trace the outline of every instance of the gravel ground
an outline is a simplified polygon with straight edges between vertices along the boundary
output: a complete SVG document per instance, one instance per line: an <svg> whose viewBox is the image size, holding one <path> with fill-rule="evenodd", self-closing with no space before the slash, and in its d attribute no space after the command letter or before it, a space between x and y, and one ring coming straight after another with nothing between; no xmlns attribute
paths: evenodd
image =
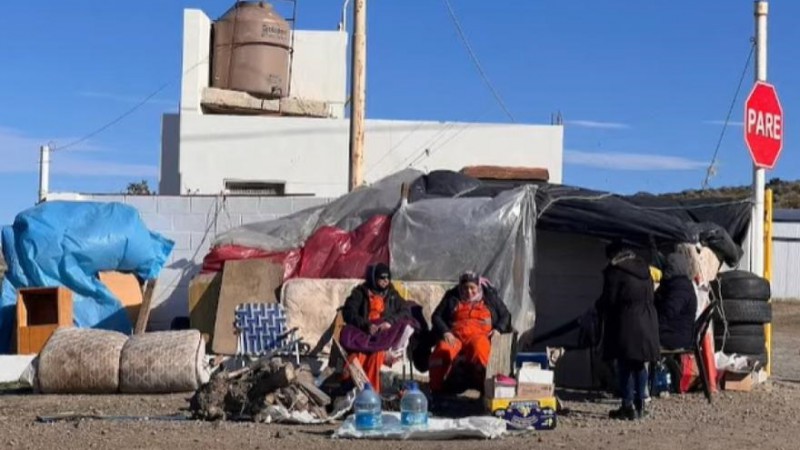
<svg viewBox="0 0 800 450"><path fill-rule="evenodd" d="M615 400L600 398L590 399L565 396L565 406L571 410L569 415L561 417L558 428L552 431L524 433L496 441L407 442L337 441L329 439L333 427L282 426L245 423L208 423L189 421L102 421L92 420L46 424L36 423L36 416L68 412L131 415L173 415L187 406L185 395L157 396L62 396L0 395L0 447L11 448L167 448L172 450L203 448L251 448L354 449L382 447L386 449L469 449L530 447L579 449L588 448L640 449L646 447L650 450L688 447L730 450L754 446L775 449L797 448L796 431L800 421L800 304L775 304L774 343L774 377L751 393L723 392L716 396L713 405L709 405L700 393L653 400L652 417L640 422L620 422L607 419L607 412L617 405Z"/></svg>

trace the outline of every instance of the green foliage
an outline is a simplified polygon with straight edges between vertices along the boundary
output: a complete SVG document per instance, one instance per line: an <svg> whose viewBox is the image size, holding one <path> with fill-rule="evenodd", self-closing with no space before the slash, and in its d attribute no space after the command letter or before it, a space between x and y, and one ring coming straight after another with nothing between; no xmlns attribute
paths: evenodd
<svg viewBox="0 0 800 450"><path fill-rule="evenodd" d="M784 209L800 209L800 180L796 181L786 181L779 178L772 178L767 183L766 187L773 190L774 207ZM669 198L682 199L700 199L704 198L729 199L733 200L746 198L752 195L752 191L751 186L738 186L734 187L723 187L714 189L700 190L687 190L679 193L663 194L660 196Z"/></svg>

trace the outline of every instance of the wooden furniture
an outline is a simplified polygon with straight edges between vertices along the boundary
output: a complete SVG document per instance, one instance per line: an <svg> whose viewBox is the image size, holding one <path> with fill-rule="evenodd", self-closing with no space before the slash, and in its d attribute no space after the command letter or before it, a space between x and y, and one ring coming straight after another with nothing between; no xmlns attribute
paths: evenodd
<svg viewBox="0 0 800 450"><path fill-rule="evenodd" d="M29 288L19 289L17 293L17 311L16 341L18 354L38 354L56 329L63 327L73 327L73 305L72 292L65 287L48 287L46 288Z"/></svg>

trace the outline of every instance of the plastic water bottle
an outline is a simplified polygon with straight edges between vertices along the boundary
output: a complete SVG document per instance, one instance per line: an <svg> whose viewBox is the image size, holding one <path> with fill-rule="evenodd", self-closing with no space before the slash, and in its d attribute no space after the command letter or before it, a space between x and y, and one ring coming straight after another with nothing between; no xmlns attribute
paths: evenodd
<svg viewBox="0 0 800 450"><path fill-rule="evenodd" d="M374 391L369 383L366 383L363 390L357 396L354 403L355 417L355 426L357 430L362 431L376 430L382 428L382 402L380 396Z"/></svg>
<svg viewBox="0 0 800 450"><path fill-rule="evenodd" d="M428 421L428 402L426 396L420 391L417 382L410 382L406 391L401 400L400 409L401 407L401 426L405 428L423 428L427 427Z"/></svg>

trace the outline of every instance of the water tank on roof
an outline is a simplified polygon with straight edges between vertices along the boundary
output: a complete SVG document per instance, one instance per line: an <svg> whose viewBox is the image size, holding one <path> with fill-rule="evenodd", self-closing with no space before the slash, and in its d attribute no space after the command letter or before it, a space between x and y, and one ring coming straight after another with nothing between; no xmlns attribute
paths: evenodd
<svg viewBox="0 0 800 450"><path fill-rule="evenodd" d="M238 2L213 24L212 87L241 91L265 98L280 98L288 95L290 54L291 50L291 26L273 8L270 4L263 2Z"/></svg>

